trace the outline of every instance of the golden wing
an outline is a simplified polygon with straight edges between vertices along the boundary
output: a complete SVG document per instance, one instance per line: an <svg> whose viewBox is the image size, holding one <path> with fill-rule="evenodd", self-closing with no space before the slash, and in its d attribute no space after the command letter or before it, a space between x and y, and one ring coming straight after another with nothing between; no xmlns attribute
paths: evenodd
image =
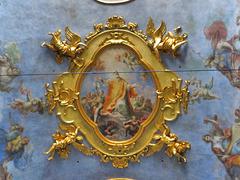
<svg viewBox="0 0 240 180"><path fill-rule="evenodd" d="M59 140L57 141L65 139L66 136L62 134L58 131L57 132L52 135L52 136L54 140Z"/></svg>
<svg viewBox="0 0 240 180"><path fill-rule="evenodd" d="M155 26L153 21L151 17L150 16L147 24L147 26L146 31L147 35L152 37L155 30Z"/></svg>
<svg viewBox="0 0 240 180"><path fill-rule="evenodd" d="M163 21L162 21L160 26L156 31L155 29L154 36L157 37L161 37L165 34L167 29L166 26L165 22Z"/></svg>
<svg viewBox="0 0 240 180"><path fill-rule="evenodd" d="M69 27L66 27L65 30L65 34L68 41L68 44L71 45L77 45L80 41L81 43L81 37L77 34L71 31Z"/></svg>
<svg viewBox="0 0 240 180"><path fill-rule="evenodd" d="M162 21L160 27L156 30L155 30L153 34L154 40L154 48L155 48L159 45L162 40L163 36L166 32L167 28L166 30L166 26L165 22Z"/></svg>

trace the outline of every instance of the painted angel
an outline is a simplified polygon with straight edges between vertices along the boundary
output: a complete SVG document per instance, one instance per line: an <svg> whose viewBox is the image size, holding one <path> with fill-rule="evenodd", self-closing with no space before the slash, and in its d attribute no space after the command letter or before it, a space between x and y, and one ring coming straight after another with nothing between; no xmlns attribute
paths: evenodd
<svg viewBox="0 0 240 180"><path fill-rule="evenodd" d="M207 59L205 62L205 66L208 67L215 67L223 74L227 77L233 86L240 88L240 53L238 49L236 47L236 42L239 41L240 36L237 34L233 35L228 41L227 38L227 29L224 22L220 20L216 21L215 21L209 26L204 28L204 32L206 39L210 41L211 43L212 48L213 52L212 53Z"/></svg>
<svg viewBox="0 0 240 180"><path fill-rule="evenodd" d="M8 92L13 88L9 87L9 85L13 80L17 76L20 74L20 69L15 66L16 65L12 63L10 58L8 56L4 55L2 56L0 55L0 87L0 91L6 91Z"/></svg>
<svg viewBox="0 0 240 180"><path fill-rule="evenodd" d="M14 166L19 169L23 170L28 165L31 160L33 150L28 137L24 136L23 135L24 127L12 121L11 115L9 112L9 117L10 127L8 131L4 131L6 130L0 128L0 151L3 152L2 157L0 157L0 162L6 160L4 161L10 162L8 161L13 161Z"/></svg>
<svg viewBox="0 0 240 180"><path fill-rule="evenodd" d="M210 82L203 84L205 85L202 85L202 81L200 80L193 79L193 81L191 83L192 86L195 86L192 92L190 99L193 104L196 101L200 101L201 99L205 100L218 99L220 98L214 93L212 89L213 87L213 77L208 81Z"/></svg>
<svg viewBox="0 0 240 180"><path fill-rule="evenodd" d="M39 112L37 113L42 114L44 111L45 104L42 99L37 98L33 98L30 91L28 91L26 95L26 100L18 99L16 99L10 104L11 108L16 109L21 113L21 114L26 115L30 112Z"/></svg>

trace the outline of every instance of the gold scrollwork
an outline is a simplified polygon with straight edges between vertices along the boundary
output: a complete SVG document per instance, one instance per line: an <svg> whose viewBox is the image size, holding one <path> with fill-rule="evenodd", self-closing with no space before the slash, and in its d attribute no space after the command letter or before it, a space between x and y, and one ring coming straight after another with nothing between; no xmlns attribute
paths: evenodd
<svg viewBox="0 0 240 180"><path fill-rule="evenodd" d="M172 80L172 85L170 86L165 87L163 90L157 90L156 92L161 102L161 109L163 112L167 109L171 111L172 110L171 114L172 113L176 113L176 116L175 114L174 118L181 112L175 111L174 105L182 105L183 109L184 112L186 113L188 109L189 95L188 84L189 86L189 81L185 81L185 86L181 89L182 88L177 88L177 85L176 80ZM165 120L173 120L171 119L167 119L169 118L165 117Z"/></svg>
<svg viewBox="0 0 240 180"><path fill-rule="evenodd" d="M142 30L138 30L138 25L137 23L129 22L128 21L127 25L123 17L119 16L114 16L109 18L108 17L107 23L105 25L101 23L94 25L94 29L95 31L88 34L85 38L85 42L89 41L101 32L106 31L104 30L119 29L125 29L135 33L137 35L145 40L147 40L147 37Z"/></svg>
<svg viewBox="0 0 240 180"><path fill-rule="evenodd" d="M145 147L144 149L137 153L132 155L119 156L113 155L112 156L108 155L105 154L99 151L95 151L94 154L100 156L101 159L100 160L105 163L110 162L112 162L113 167L118 168L124 168L128 167L129 161L134 162L140 162L140 157L145 155L148 150L148 147Z"/></svg>
<svg viewBox="0 0 240 180"><path fill-rule="evenodd" d="M46 93L45 95L47 99L48 103L49 114L50 112L51 114L57 105L58 102L61 106L65 106L65 111L66 111L67 108L74 108L72 109L76 110L75 104L75 100L77 100L79 96L79 92L76 92L71 89L63 87L63 81L61 81L59 85L55 82L52 83L52 89L49 88L50 85L48 83L45 85L46 89ZM64 111L64 115L65 113Z"/></svg>
<svg viewBox="0 0 240 180"><path fill-rule="evenodd" d="M64 73L57 78L52 84L52 90L46 83L46 96L49 107L49 114L55 110L61 122L60 129L66 133L57 132L52 136L55 141L46 153L50 155L49 160L53 159L56 151L62 158L67 158L70 152L69 147L71 145L87 156L94 155L99 156L102 162L112 162L113 167L120 168L127 168L129 162L139 162L141 156L148 156L160 150L165 144L167 155L171 157L176 156L179 161L186 162L185 152L190 149L190 145L187 141L179 141L177 135L173 134L167 126L165 121L173 121L181 112L181 107L185 113L188 109L189 93L188 89L189 81L184 82L186 85L182 88L182 81L177 74L166 69L162 63L159 54L161 51L170 53L176 56L179 48L187 42L187 33L181 33L181 27L175 28L175 33L169 32L166 33L166 25L163 21L157 30L151 18L148 23L146 33L138 29L138 24L131 22L125 22L124 18L119 16L114 16L109 18L105 24L101 23L94 25L94 31L87 35L82 44L80 36L72 32L68 27L65 30L67 41L61 39L61 30L49 34L53 36L50 43L43 43L42 46L48 48L56 53L56 62L61 63L66 56L70 61L69 70L73 73ZM122 141L113 141L106 138L100 133L95 122L91 121L83 109L80 102L81 83L88 68L96 59L96 55L107 46L116 45L125 45L135 51L144 67L150 71L155 82L157 91L157 95L156 104L153 112L146 121L140 125L137 133L130 139ZM83 137L90 144L88 146L84 144ZM163 73L155 73L155 71L160 71Z"/></svg>
<svg viewBox="0 0 240 180"><path fill-rule="evenodd" d="M104 46L112 44L126 44L133 45L126 35L125 37L124 34L119 32L114 32L110 33L110 36L105 39L99 46Z"/></svg>

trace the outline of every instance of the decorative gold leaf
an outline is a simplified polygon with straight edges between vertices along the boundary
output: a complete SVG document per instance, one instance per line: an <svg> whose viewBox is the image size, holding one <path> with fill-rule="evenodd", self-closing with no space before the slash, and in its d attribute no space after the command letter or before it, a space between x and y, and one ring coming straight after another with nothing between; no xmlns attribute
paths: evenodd
<svg viewBox="0 0 240 180"><path fill-rule="evenodd" d="M139 55L139 60L150 70L167 71L164 66L159 60L159 51L165 52L169 52L175 55L180 46L187 42L187 33L182 34L177 28L176 32L166 32L166 25L163 21L160 26L156 28L151 17L149 19L147 24L146 33L138 29L138 24L130 22L126 23L123 17L117 16L113 16L108 19L106 23L100 23L94 26L94 31L90 33L85 39L86 44L82 43L80 36L74 33L69 28L65 28L67 40L61 40L61 30L49 34L53 37L49 43L43 43L42 46L48 48L56 53L56 61L61 64L64 58L70 59L70 71L75 73L64 73L57 78L53 83L51 89L48 83L46 86L46 95L49 106L49 112L55 111L61 122L60 131L53 134L54 141L45 154L49 155L49 160L54 159L54 154L58 153L60 157L65 158L69 156L71 145L84 154L90 156L94 155L99 156L102 162L112 162L113 167L118 168L126 168L129 162L140 162L140 156L148 156L161 150L164 145L167 155L171 157L175 156L180 162L186 162L185 154L191 147L189 143L185 141L180 141L176 135L172 133L166 125L165 127L165 121L173 121L181 112L181 105L186 112L189 100L189 92L186 85L183 89L181 85L181 79L174 73L170 71L163 74L157 73L155 77L158 99L156 116L151 119L151 123L147 124L145 132L145 124L142 132L141 127L135 137L123 142L109 141L108 139L101 137L95 123L91 122L81 106L81 90L79 86L83 85L84 74L92 63L96 63L97 58L90 58L95 56L97 52L109 45L121 45L128 46Z"/></svg>
<svg viewBox="0 0 240 180"><path fill-rule="evenodd" d="M66 37L69 42L70 45L77 45L80 41L81 43L81 37L77 34L71 31L69 27L66 27L65 29L65 33Z"/></svg>
<svg viewBox="0 0 240 180"><path fill-rule="evenodd" d="M147 24L146 32L148 36L153 36L153 34L155 30L155 26L153 21L151 17L150 16Z"/></svg>

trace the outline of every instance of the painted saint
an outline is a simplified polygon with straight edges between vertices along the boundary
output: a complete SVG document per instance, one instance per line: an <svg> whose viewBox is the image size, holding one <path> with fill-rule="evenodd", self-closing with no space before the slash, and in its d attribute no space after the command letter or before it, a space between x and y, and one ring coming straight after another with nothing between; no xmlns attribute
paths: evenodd
<svg viewBox="0 0 240 180"><path fill-rule="evenodd" d="M140 125L146 120L147 120L154 107L156 97L155 92L155 86L153 78L147 71L142 64L140 64L137 55L129 47L117 45L106 48L101 53L97 55L97 58L89 71L94 73L88 73L85 77L82 83L80 93L82 106L89 118L96 123L101 133L107 138L111 140L125 140L129 139L135 135L139 129Z"/></svg>

